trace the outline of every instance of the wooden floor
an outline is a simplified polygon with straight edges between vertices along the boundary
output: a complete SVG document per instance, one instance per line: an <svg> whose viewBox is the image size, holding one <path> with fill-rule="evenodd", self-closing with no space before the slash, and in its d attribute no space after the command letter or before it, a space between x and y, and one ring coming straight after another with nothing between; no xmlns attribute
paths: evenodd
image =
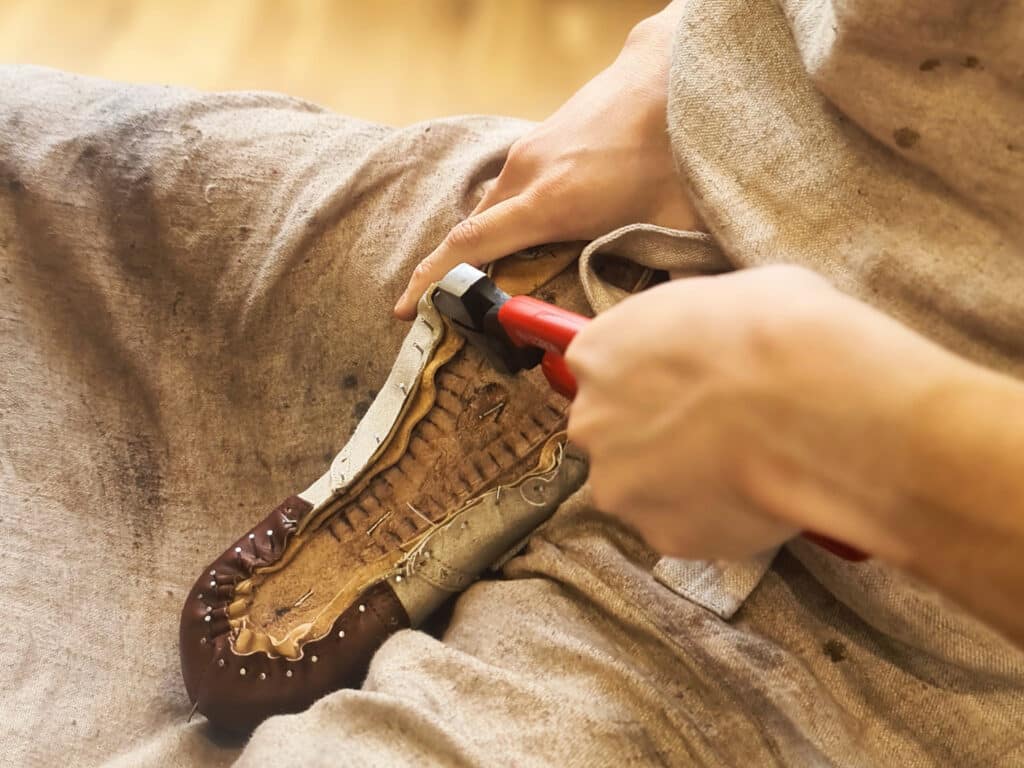
<svg viewBox="0 0 1024 768"><path fill-rule="evenodd" d="M354 115L385 122L404 123L440 115L464 113L499 113L539 119L547 115L578 87L615 57L632 23L664 6L665 0L77 0L0 0L0 61L40 64L119 80L181 84L204 89L260 89L284 91Z"/></svg>

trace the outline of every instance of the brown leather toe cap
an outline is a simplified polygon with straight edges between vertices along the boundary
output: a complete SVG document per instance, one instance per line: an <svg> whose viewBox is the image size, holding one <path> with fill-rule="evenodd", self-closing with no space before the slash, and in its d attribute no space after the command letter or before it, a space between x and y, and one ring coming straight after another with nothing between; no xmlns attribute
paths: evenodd
<svg viewBox="0 0 1024 768"><path fill-rule="evenodd" d="M271 658L261 652L242 656L232 650L226 607L234 598L234 586L250 576L254 568L272 563L279 558L298 518L310 511L309 503L292 496L208 566L191 590L182 611L179 636L182 673L189 698L216 727L247 732L271 715L301 711L325 694L340 688L359 686L374 653L389 635L410 625L405 610L386 581L369 586L337 620L324 638L305 644L302 659Z"/></svg>

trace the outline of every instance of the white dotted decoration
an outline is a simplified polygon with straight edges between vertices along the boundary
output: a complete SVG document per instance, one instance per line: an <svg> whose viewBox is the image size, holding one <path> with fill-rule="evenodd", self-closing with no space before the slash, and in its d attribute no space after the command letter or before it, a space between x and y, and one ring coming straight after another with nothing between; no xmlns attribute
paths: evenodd
<svg viewBox="0 0 1024 768"><path fill-rule="evenodd" d="M285 672L286 677L291 678L293 675L293 671L291 670L286 670L286 674Z"/></svg>
<svg viewBox="0 0 1024 768"><path fill-rule="evenodd" d="M242 551L241 547L237 546L236 546L234 550L236 554L240 554Z"/></svg>
<svg viewBox="0 0 1024 768"><path fill-rule="evenodd" d="M338 633L339 640L344 638L346 633L345 632L344 630L340 630Z"/></svg>
<svg viewBox="0 0 1024 768"><path fill-rule="evenodd" d="M358 607L359 612L364 614L366 610L366 606L364 604L360 604Z"/></svg>
<svg viewBox="0 0 1024 768"><path fill-rule="evenodd" d="M395 581L397 582L401 582L403 577L400 575L396 575L395 577Z"/></svg>
<svg viewBox="0 0 1024 768"><path fill-rule="evenodd" d="M318 661L318 656L314 655L312 655L311 658L311 662L313 663L317 663Z"/></svg>
<svg viewBox="0 0 1024 768"><path fill-rule="evenodd" d="M254 533L250 533L248 536L249 540L253 540L255 539L255 535Z"/></svg>
<svg viewBox="0 0 1024 768"><path fill-rule="evenodd" d="M210 623L212 619L212 616L208 614L204 617L204 621L208 623Z"/></svg>
<svg viewBox="0 0 1024 768"><path fill-rule="evenodd" d="M240 667L239 672L240 676L244 676L248 673L245 667Z"/></svg>
<svg viewBox="0 0 1024 768"><path fill-rule="evenodd" d="M273 531L269 529L266 531L266 535L269 537L273 535Z"/></svg>
<svg viewBox="0 0 1024 768"><path fill-rule="evenodd" d="M210 586L211 588L215 588L216 586L216 582L212 580L211 579Z"/></svg>
<svg viewBox="0 0 1024 768"><path fill-rule="evenodd" d="M223 668L225 665L225 660L223 659L218 659L217 663L218 667Z"/></svg>
<svg viewBox="0 0 1024 768"><path fill-rule="evenodd" d="M265 680L267 676L266 677L266 673L261 672L259 675L259 679L261 680Z"/></svg>

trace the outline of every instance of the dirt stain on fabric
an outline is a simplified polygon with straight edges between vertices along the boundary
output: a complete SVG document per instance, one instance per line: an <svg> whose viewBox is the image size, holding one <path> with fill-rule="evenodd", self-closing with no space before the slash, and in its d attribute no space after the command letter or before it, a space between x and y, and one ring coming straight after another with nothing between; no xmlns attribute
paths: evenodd
<svg viewBox="0 0 1024 768"><path fill-rule="evenodd" d="M835 639L829 639L823 643L822 649L824 654L834 663L838 663L847 660L847 650L845 644Z"/></svg>
<svg viewBox="0 0 1024 768"><path fill-rule="evenodd" d="M934 58L930 58L921 62L919 69L926 72L935 70L937 68L941 65L941 60Z"/></svg>
<svg viewBox="0 0 1024 768"><path fill-rule="evenodd" d="M977 57L972 55L967 55L963 60L961 65L965 68L972 69L976 69L981 67L981 62Z"/></svg>
<svg viewBox="0 0 1024 768"><path fill-rule="evenodd" d="M124 486L122 490L126 507L133 510L129 517L133 548L137 550L151 548L163 524L164 478L161 469L161 459L149 435L141 433L127 437L124 444L123 469Z"/></svg>
<svg viewBox="0 0 1024 768"><path fill-rule="evenodd" d="M917 144L921 137L917 131L909 127L903 127L893 131L893 137L897 145L902 148L907 149L914 147Z"/></svg>

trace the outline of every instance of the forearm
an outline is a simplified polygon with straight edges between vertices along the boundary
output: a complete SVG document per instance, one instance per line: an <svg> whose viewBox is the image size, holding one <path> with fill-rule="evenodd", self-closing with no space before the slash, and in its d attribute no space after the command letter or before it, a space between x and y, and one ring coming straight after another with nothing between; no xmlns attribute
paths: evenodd
<svg viewBox="0 0 1024 768"><path fill-rule="evenodd" d="M1024 642L1024 616L1019 609L1024 580L1024 384L971 365L939 395L924 404L909 426L913 439L915 475L906 508L892 511L892 534L900 538L910 554L907 567L995 625L1019 642Z"/></svg>
<svg viewBox="0 0 1024 768"><path fill-rule="evenodd" d="M733 438L741 457L751 439L763 443L741 466L741 487L760 509L799 528L826 534L918 575L1024 645L1024 616L1017 610L1024 587L1024 383L965 360L859 303L843 298L817 306L768 345L772 367L759 373L764 385L750 399L749 429Z"/></svg>

